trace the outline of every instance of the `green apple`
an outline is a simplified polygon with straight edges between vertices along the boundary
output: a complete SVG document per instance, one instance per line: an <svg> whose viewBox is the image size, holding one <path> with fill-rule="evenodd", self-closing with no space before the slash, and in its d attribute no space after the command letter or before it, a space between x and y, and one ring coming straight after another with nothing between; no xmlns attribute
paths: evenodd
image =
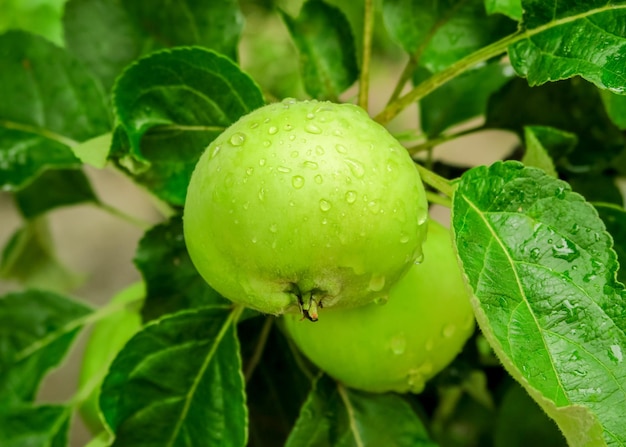
<svg viewBox="0 0 626 447"><path fill-rule="evenodd" d="M284 327L302 353L321 369L347 386L371 392L421 392L426 382L453 360L474 330L474 319L469 297L454 252L449 231L440 224L431 220L424 248L424 261L414 266L391 290L387 304L371 304L351 309L329 309L317 323L313 324L294 315L284 315Z"/></svg>
<svg viewBox="0 0 626 447"><path fill-rule="evenodd" d="M123 290L112 298L112 303L119 304L129 304L99 321L95 324L91 333L84 352L79 378L79 389L90 391L80 407L80 413L83 420L92 433L96 434L105 429L101 420L98 401L100 388L104 378L114 358L127 342L141 327L141 317L139 311L140 305L146 293L144 282L137 282Z"/></svg>
<svg viewBox="0 0 626 447"><path fill-rule="evenodd" d="M423 185L412 160L404 147L356 105L325 102L286 100L260 108L241 118L211 143L198 162L189 183L184 212L184 232L189 254L198 271L213 288L232 301L269 314L279 314L299 310L310 319L317 320L317 308L358 306L388 295L389 289L421 255L421 245L426 230L427 206Z"/></svg>

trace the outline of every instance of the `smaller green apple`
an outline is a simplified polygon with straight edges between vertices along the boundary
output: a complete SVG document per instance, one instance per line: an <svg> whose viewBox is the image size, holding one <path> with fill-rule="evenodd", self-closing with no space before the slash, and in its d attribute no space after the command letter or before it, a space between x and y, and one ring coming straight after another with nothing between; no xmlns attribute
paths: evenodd
<svg viewBox="0 0 626 447"><path fill-rule="evenodd" d="M79 378L79 390L90 389L89 395L83 402L79 410L82 418L86 425L93 434L100 433L104 428L100 415L98 400L102 382L113 360L126 343L141 327L141 317L139 311L140 305L146 293L144 282L136 282L120 292L112 298L112 303L128 305L97 322L94 326L84 352Z"/></svg>
<svg viewBox="0 0 626 447"><path fill-rule="evenodd" d="M298 347L313 363L331 376L350 387L372 392L421 392L427 381L449 364L460 351L474 329L474 319L469 297L456 258L449 231L437 222L429 220L426 240L423 245L424 259L422 263L414 266L391 289L388 302L383 305L374 303L352 309L328 309L318 322L312 323L290 314L284 316L285 329Z"/></svg>

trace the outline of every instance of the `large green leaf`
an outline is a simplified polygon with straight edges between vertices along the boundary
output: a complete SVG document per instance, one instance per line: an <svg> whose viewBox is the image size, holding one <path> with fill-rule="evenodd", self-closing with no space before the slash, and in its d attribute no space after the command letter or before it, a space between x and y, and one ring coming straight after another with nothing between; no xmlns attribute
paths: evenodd
<svg viewBox="0 0 626 447"><path fill-rule="evenodd" d="M99 77L107 88L112 86L116 77L120 74L125 66L147 51L167 47L190 45L199 45L212 49L229 57L234 60L237 56L237 47L243 26L243 19L237 0L187 0L174 2L165 0L137 0L130 2L122 2L115 0L70 0L66 6L64 17L65 38L69 50L86 63Z"/></svg>
<svg viewBox="0 0 626 447"><path fill-rule="evenodd" d="M499 162L489 167L474 168L463 175L454 196L452 220L455 244L473 296L472 302L481 329L507 369L558 424L571 446L622 445L626 435L623 417L626 412L626 363L622 360L626 347L626 308L624 287L614 279L618 266L611 239L593 207L569 188L568 184L547 175L543 171L514 162Z"/></svg>
<svg viewBox="0 0 626 447"><path fill-rule="evenodd" d="M351 32L350 25L342 11L335 7L327 4L320 0L310 0L305 3L296 19L283 12L283 18L300 53L300 60L305 89L313 98L337 101L340 94L350 86L358 78L358 68L355 53L354 37Z"/></svg>
<svg viewBox="0 0 626 447"><path fill-rule="evenodd" d="M435 74L465 56L502 37L513 32L516 26L514 22L503 16L487 16L485 9L484 0L441 0L426 2L422 0L383 0L383 15L386 26L392 38L400 44L406 52L419 60L419 64Z"/></svg>
<svg viewBox="0 0 626 447"><path fill-rule="evenodd" d="M189 179L199 157L208 144L227 127L239 118L264 104L259 87L229 59L210 50L195 47L161 51L148 56L129 67L117 81L114 91L114 102L118 119L121 125L114 136L114 157L139 180L164 200L177 205L183 205Z"/></svg>
<svg viewBox="0 0 626 447"><path fill-rule="evenodd" d="M71 413L71 407L58 405L47 405L33 406L21 404L11 406L4 402L0 409L0 444L4 447L24 447L29 446L64 447L68 445L68 435Z"/></svg>
<svg viewBox="0 0 626 447"><path fill-rule="evenodd" d="M313 447L352 446L425 447L433 447L437 446L429 438L424 426L409 404L398 395L390 394L369 394L346 388L326 376L323 376L316 380L307 400L302 407L299 417L285 447L294 447L309 446Z"/></svg>
<svg viewBox="0 0 626 447"><path fill-rule="evenodd" d="M530 85L535 85L576 76L580 76L600 87L622 93L626 92L626 65L622 62L626 54L626 29L624 25L626 18L626 4L622 1L591 0L581 1L536 0L524 0L522 4L524 11L522 25L522 39L509 47L511 63L519 74L527 78Z"/></svg>
<svg viewBox="0 0 626 447"><path fill-rule="evenodd" d="M236 447L246 445L247 416L239 347L234 326L238 312L225 307L214 307L193 311L185 311L149 324L129 341L113 362L101 390L100 407L107 423L115 433L114 446L213 446L222 445Z"/></svg>
<svg viewBox="0 0 626 447"><path fill-rule="evenodd" d="M19 293L8 294L0 298L0 399L3 407L14 403L33 400L41 381L49 371L61 362L76 335L85 323L92 310L84 305L59 295L48 292L30 290Z"/></svg>
<svg viewBox="0 0 626 447"><path fill-rule="evenodd" d="M156 226L147 232L139 243L134 261L137 267L141 272L147 287L146 305L142 309L142 314L144 321L152 320L169 313L174 313L181 310L218 304L225 305L230 303L210 287L198 273L192 263L187 251L184 239L182 219L178 216L165 223Z"/></svg>
<svg viewBox="0 0 626 447"><path fill-rule="evenodd" d="M31 181L38 173L47 168L63 168L80 166L80 162L74 155L71 148L81 142L110 130L110 118L104 94L99 84L86 69L63 50L42 38L20 31L10 31L0 36L0 102L0 187L7 189L19 188Z"/></svg>

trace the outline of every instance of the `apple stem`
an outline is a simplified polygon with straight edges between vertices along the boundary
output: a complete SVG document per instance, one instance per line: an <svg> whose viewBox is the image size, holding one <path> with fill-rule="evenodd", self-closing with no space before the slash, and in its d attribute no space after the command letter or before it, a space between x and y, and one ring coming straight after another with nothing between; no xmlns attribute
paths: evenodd
<svg viewBox="0 0 626 447"><path fill-rule="evenodd" d="M298 300L298 304L303 317L313 322L318 321L318 307L322 308L321 302L318 303L315 299L312 291L307 293L308 296L304 297L303 296L299 289L296 294Z"/></svg>

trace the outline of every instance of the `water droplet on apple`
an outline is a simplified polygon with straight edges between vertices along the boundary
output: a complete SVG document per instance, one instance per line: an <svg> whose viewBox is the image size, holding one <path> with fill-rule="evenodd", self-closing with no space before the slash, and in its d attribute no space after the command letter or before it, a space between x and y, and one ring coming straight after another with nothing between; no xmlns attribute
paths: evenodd
<svg viewBox="0 0 626 447"><path fill-rule="evenodd" d="M354 204L357 199L357 193L354 191L347 191L345 195L346 202L350 204Z"/></svg>
<svg viewBox="0 0 626 447"><path fill-rule="evenodd" d="M309 123L305 126L304 130L309 133L312 134L320 134L322 133L322 129L316 125L311 123Z"/></svg>
<svg viewBox="0 0 626 447"><path fill-rule="evenodd" d="M278 131L278 128L275 126L270 126L268 129L268 133L271 135L275 135Z"/></svg>
<svg viewBox="0 0 626 447"><path fill-rule="evenodd" d="M260 188L258 195L260 201L264 201L265 195L266 192L264 188Z"/></svg>
<svg viewBox="0 0 626 447"><path fill-rule="evenodd" d="M323 182L323 177L319 174L314 177L314 181L318 184L322 184Z"/></svg>
<svg viewBox="0 0 626 447"><path fill-rule="evenodd" d="M390 347L393 354L397 355L401 355L405 352L407 343L406 339L404 335L400 334L393 337L390 343Z"/></svg>
<svg viewBox="0 0 626 447"><path fill-rule="evenodd" d="M310 112L306 115L306 118L310 120L314 118L315 116L315 114Z"/></svg>
<svg viewBox="0 0 626 447"><path fill-rule="evenodd" d="M405 233L401 233L400 238L400 243L402 244L406 244L410 239L409 235Z"/></svg>
<svg viewBox="0 0 626 447"><path fill-rule="evenodd" d="M299 156L299 152L297 151L292 151L290 155L291 155L291 158L297 158Z"/></svg>
<svg viewBox="0 0 626 447"><path fill-rule="evenodd" d="M237 132L230 137L229 141L232 146L242 146L246 139L246 135L240 132Z"/></svg>
<svg viewBox="0 0 626 447"><path fill-rule="evenodd" d="M336 151L340 154L345 154L347 153L347 149L344 145L340 144L337 144L335 147Z"/></svg>
<svg viewBox="0 0 626 447"><path fill-rule="evenodd" d="M306 167L312 169L317 169L319 164L313 161L308 160L303 163L304 167Z"/></svg>
<svg viewBox="0 0 626 447"><path fill-rule="evenodd" d="M382 275L374 274L370 279L369 286L369 290L375 292L380 291L384 288L386 280L384 275Z"/></svg>
<svg viewBox="0 0 626 447"><path fill-rule="evenodd" d="M262 159L259 159L259 164L260 166L264 166L266 164L266 160L264 158L260 158Z"/></svg>
<svg viewBox="0 0 626 447"><path fill-rule="evenodd" d="M305 179L301 176L295 175L297 176L292 177L292 185L295 189L299 189L303 187L305 182Z"/></svg>
<svg viewBox="0 0 626 447"><path fill-rule="evenodd" d="M422 392L425 386L425 380L420 371L416 369L410 370L407 376L407 383L411 392L418 394L418 393Z"/></svg>
<svg viewBox="0 0 626 447"><path fill-rule="evenodd" d="M246 173L249 177L250 176L254 173L254 168L252 167L250 167L246 169Z"/></svg>
<svg viewBox="0 0 626 447"><path fill-rule="evenodd" d="M361 178L364 176L365 172L364 166L358 161L350 159L346 159L345 162L348 166L353 175L357 178Z"/></svg>
<svg viewBox="0 0 626 447"><path fill-rule="evenodd" d="M331 208L331 203L328 201L324 199L321 199L319 202L320 210L324 212L326 212L330 210Z"/></svg>
<svg viewBox="0 0 626 447"><path fill-rule="evenodd" d="M276 233L278 229L278 225L276 223L272 223L269 228L269 231L273 233Z"/></svg>
<svg viewBox="0 0 626 447"><path fill-rule="evenodd" d="M323 155L325 152L323 147L319 145L318 144L315 148L315 151L317 155Z"/></svg>
<svg viewBox="0 0 626 447"><path fill-rule="evenodd" d="M287 167L283 166L279 166L277 169L278 172L285 173L290 173L291 171L291 169Z"/></svg>
<svg viewBox="0 0 626 447"><path fill-rule="evenodd" d="M220 145L216 145L213 149L210 156L211 159L215 158L217 156L221 149L221 147Z"/></svg>
<svg viewBox="0 0 626 447"><path fill-rule="evenodd" d="M442 335L446 338L450 338L455 334L457 327L456 329L456 325L452 324L449 324L445 326L442 331Z"/></svg>

